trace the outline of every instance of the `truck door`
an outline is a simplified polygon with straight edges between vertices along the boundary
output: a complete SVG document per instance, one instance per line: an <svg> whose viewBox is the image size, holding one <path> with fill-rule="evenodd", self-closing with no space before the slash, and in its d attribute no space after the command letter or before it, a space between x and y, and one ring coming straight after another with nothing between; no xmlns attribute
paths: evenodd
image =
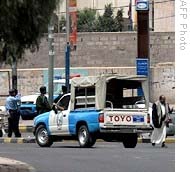
<svg viewBox="0 0 190 172"><path fill-rule="evenodd" d="M69 135L69 125L68 127L69 121L68 122L70 110L69 106L70 98L70 94L68 95L67 93L67 95L60 97L62 98L58 101L57 105L65 109L63 110L59 109L59 107L57 108L57 112L53 111L50 115L50 130L52 135Z"/></svg>

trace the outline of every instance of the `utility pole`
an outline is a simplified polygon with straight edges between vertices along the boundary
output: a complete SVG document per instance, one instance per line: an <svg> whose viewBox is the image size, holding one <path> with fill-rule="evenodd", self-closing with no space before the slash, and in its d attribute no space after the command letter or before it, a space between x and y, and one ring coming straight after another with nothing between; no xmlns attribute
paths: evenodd
<svg viewBox="0 0 190 172"><path fill-rule="evenodd" d="M17 89L17 60L15 56L13 54L12 59L13 57L12 66L12 88Z"/></svg>
<svg viewBox="0 0 190 172"><path fill-rule="evenodd" d="M137 19L137 58L136 63L137 71L137 75L146 75L148 78L148 89L149 95L148 95L150 98L150 62L149 43L149 0L138 0L136 1ZM138 94L139 96L143 95L142 90L138 90Z"/></svg>
<svg viewBox="0 0 190 172"><path fill-rule="evenodd" d="M132 0L130 0L129 7L129 15L130 19L129 17L130 21L130 31L134 30L133 29L133 25L132 14Z"/></svg>
<svg viewBox="0 0 190 172"><path fill-rule="evenodd" d="M54 69L54 54L55 56L54 47L54 34L53 36L54 27L52 21L52 17L50 23L48 26L48 34L49 50L49 60L48 75L48 93L50 105L54 104L53 103L53 89L54 91L53 85Z"/></svg>
<svg viewBox="0 0 190 172"><path fill-rule="evenodd" d="M70 33L70 24L69 9L69 0L66 0L66 43L67 41L66 45L65 58L65 76L67 91L68 93L70 90L69 86L70 72L70 41L69 37Z"/></svg>
<svg viewBox="0 0 190 172"><path fill-rule="evenodd" d="M152 0L152 31L154 31L154 0Z"/></svg>

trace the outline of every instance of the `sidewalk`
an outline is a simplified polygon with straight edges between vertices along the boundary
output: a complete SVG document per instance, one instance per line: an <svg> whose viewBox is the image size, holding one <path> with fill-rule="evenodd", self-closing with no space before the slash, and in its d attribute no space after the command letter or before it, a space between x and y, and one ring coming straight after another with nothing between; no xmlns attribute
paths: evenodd
<svg viewBox="0 0 190 172"><path fill-rule="evenodd" d="M0 172L36 172L36 171L33 167L26 163L19 161L15 160L2 157L0 157Z"/></svg>

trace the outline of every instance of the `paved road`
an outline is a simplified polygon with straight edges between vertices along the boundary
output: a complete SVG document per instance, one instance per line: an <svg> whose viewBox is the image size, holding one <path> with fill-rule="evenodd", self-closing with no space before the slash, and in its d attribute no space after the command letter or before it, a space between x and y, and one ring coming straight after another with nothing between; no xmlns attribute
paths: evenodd
<svg viewBox="0 0 190 172"><path fill-rule="evenodd" d="M168 148L152 147L151 144L140 144L134 149L124 149L122 144L118 143L96 143L94 148L87 149L83 149L79 148L77 143L71 142L73 143L56 143L50 148L41 148L34 144L0 144L0 156L17 159L28 163L36 168L38 172L103 172L151 172L175 172L175 144L168 144Z"/></svg>

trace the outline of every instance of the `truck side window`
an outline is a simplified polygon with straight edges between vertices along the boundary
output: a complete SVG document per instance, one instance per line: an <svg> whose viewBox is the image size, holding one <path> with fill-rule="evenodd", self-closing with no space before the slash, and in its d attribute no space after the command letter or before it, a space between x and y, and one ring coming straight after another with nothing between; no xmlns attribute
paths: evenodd
<svg viewBox="0 0 190 172"><path fill-rule="evenodd" d="M66 110L68 109L70 99L70 95L68 95L64 97L59 101L58 105L62 107Z"/></svg>
<svg viewBox="0 0 190 172"><path fill-rule="evenodd" d="M75 109L82 108L94 108L95 106L95 86L90 86L92 87L82 88L76 88L75 93L76 97L75 95Z"/></svg>

